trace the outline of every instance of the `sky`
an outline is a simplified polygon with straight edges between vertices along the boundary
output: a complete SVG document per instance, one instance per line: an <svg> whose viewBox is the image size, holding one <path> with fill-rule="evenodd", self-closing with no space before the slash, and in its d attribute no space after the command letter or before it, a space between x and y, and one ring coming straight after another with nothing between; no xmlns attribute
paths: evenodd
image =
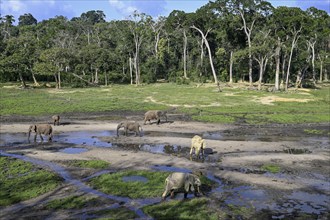
<svg viewBox="0 0 330 220"><path fill-rule="evenodd" d="M174 10L181 10L187 13L194 12L199 8L209 2L209 0L0 0L0 16L13 15L17 25L19 16L27 13L31 13L36 18L38 22L51 18L53 18L57 15L62 15L70 19L73 17L79 17L82 13L93 10L102 10L106 16L106 21L115 20L121 20L126 18L136 10L145 13L154 17L163 16L167 16ZM282 6L295 7L299 7L304 10L312 6L325 11L330 15L330 0L267 0L275 7Z"/></svg>

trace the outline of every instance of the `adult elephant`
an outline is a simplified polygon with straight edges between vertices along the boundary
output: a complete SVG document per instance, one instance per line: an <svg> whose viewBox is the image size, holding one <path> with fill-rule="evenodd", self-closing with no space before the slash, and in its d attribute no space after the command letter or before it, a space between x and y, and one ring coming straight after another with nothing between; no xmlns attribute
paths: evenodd
<svg viewBox="0 0 330 220"><path fill-rule="evenodd" d="M28 140L30 140L31 131L32 132L36 133L35 134L34 138L34 142L36 142L37 135L39 135L41 140L43 141L42 133L43 135L48 135L48 141L50 141L52 140L53 130L52 126L48 124L32 124L34 125L30 125L28 132Z"/></svg>
<svg viewBox="0 0 330 220"><path fill-rule="evenodd" d="M117 126L117 136L119 136L119 130L120 128L124 128L125 134L127 137L128 131L132 131L135 132L135 136L139 135L140 137L141 135L140 130L140 128L142 132L143 130L141 126L138 122L134 121L122 121L124 122L120 122Z"/></svg>
<svg viewBox="0 0 330 220"><path fill-rule="evenodd" d="M166 111L154 110L150 110L146 112L144 116L144 123L145 125L148 120L151 125L151 120L157 120L157 124L161 123L160 122L160 118L163 117L165 117L167 123L167 113Z"/></svg>
<svg viewBox="0 0 330 220"><path fill-rule="evenodd" d="M168 195L170 194L172 199L174 197L174 193L184 193L184 198L187 198L187 194L192 191L196 197L201 193L200 190L201 182L198 176L194 174L177 172L175 172L171 174L166 178L165 183L166 184L164 193L162 195L162 200L165 200Z"/></svg>

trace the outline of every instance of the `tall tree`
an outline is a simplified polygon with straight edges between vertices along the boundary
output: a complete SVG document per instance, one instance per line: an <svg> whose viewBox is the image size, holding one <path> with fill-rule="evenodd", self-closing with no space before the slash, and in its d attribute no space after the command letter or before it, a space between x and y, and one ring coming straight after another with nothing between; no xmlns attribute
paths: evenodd
<svg viewBox="0 0 330 220"><path fill-rule="evenodd" d="M29 13L25 13L25 14L20 16L18 19L19 20L18 24L19 26L30 25L35 25L37 24L37 20L33 17L33 15Z"/></svg>

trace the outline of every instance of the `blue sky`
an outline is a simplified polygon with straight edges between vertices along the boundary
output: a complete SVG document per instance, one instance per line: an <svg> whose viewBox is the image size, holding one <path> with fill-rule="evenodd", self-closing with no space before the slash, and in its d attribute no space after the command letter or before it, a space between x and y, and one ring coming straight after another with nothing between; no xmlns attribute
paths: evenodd
<svg viewBox="0 0 330 220"><path fill-rule="evenodd" d="M105 13L107 21L112 20L120 20L126 18L136 10L140 12L143 12L154 17L160 16L167 16L174 10L181 10L187 12L193 12L197 9L206 4L209 0L0 0L0 10L1 16L10 15L14 15L17 24L19 16L25 13L30 13L39 21L55 17L57 15L61 15L65 16L69 19L80 16L84 12L92 10L101 10ZM330 13L330 0L269 0L274 7L281 6L300 7L304 10L312 6Z"/></svg>

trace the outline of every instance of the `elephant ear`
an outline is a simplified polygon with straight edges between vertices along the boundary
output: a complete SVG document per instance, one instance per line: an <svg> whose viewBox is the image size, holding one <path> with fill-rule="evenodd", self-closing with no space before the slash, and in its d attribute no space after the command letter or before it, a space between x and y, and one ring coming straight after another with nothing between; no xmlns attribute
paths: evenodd
<svg viewBox="0 0 330 220"><path fill-rule="evenodd" d="M35 125L33 125L33 131L36 132L37 132L37 126Z"/></svg>

